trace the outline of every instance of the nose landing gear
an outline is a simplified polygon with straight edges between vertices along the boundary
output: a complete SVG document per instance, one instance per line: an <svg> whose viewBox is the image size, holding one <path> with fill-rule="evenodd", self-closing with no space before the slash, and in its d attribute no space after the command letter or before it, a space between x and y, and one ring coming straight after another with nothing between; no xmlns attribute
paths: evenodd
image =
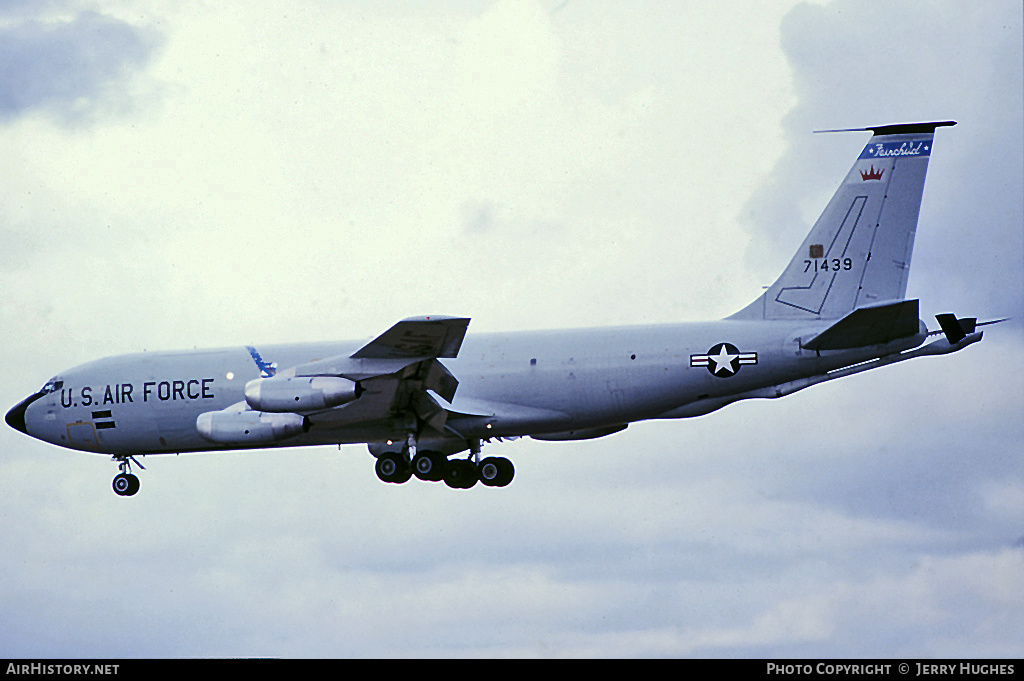
<svg viewBox="0 0 1024 681"><path fill-rule="evenodd" d="M137 493L140 487L139 479L135 475L131 473L131 463L134 462L141 469L145 470L143 466L131 456L118 456L112 457L119 462L120 473L114 477L112 484L113 491L120 496L131 496Z"/></svg>

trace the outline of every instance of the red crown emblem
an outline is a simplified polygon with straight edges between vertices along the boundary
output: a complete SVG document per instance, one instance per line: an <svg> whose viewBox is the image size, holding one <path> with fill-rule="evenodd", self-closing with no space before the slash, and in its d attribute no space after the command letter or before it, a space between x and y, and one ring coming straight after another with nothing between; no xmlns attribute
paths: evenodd
<svg viewBox="0 0 1024 681"><path fill-rule="evenodd" d="M860 172L863 181L874 180L880 180L884 172L884 169L875 170L872 163L870 171L865 171L861 170Z"/></svg>

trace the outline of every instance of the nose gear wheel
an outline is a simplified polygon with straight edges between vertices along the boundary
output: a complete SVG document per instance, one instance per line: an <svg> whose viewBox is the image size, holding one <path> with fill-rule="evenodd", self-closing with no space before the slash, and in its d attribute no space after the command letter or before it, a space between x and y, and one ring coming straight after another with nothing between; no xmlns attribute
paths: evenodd
<svg viewBox="0 0 1024 681"><path fill-rule="evenodd" d="M114 492L121 496L132 496L140 489L140 483L137 477L133 474L121 473L114 477L112 485Z"/></svg>
<svg viewBox="0 0 1024 681"><path fill-rule="evenodd" d="M132 496L138 492L140 487L140 483L138 477L131 473L131 463L134 462L139 468L144 470L144 468L132 455L114 457L118 462L120 473L113 478L112 485L113 491L120 496Z"/></svg>

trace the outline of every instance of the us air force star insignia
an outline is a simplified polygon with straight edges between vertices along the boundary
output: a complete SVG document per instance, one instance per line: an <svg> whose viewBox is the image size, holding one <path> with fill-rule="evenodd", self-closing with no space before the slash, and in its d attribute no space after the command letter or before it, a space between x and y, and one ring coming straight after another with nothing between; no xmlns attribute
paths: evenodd
<svg viewBox="0 0 1024 681"><path fill-rule="evenodd" d="M711 348L706 355L691 355L691 367L707 367L711 374L720 377L729 377L737 373L741 365L757 364L757 352L742 353L733 345L729 343L719 343Z"/></svg>

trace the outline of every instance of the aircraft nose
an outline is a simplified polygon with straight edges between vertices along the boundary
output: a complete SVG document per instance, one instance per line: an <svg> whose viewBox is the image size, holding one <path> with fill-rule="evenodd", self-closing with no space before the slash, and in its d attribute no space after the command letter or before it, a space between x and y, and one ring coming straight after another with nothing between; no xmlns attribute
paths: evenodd
<svg viewBox="0 0 1024 681"><path fill-rule="evenodd" d="M40 398L44 394L40 392L34 394L23 400L8 411L5 417L6 423L13 428L23 433L28 434L26 425L25 416L26 411L30 404Z"/></svg>

